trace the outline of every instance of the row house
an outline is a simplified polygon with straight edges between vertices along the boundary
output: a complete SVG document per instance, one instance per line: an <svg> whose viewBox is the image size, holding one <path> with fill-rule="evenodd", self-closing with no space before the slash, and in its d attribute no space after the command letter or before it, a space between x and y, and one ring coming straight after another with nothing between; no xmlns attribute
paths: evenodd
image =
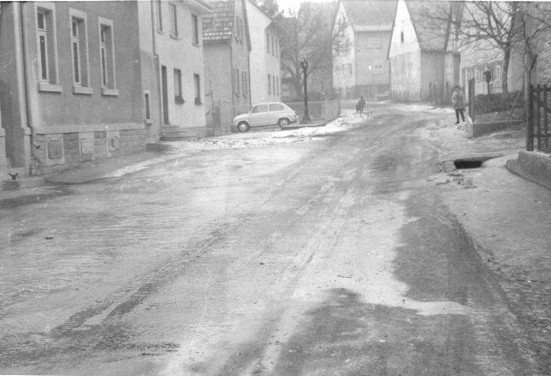
<svg viewBox="0 0 551 376"><path fill-rule="evenodd" d="M210 2L213 11L204 18L203 30L205 82L207 99L206 109L208 126L212 134L229 132L233 117L249 110L252 104L267 101L279 101L281 97L281 43L281 33L274 21L258 6L255 0L224 0Z"/></svg>
<svg viewBox="0 0 551 376"><path fill-rule="evenodd" d="M157 141L161 135L163 125L177 125L183 127L205 127L202 90L202 66L200 17L211 8L201 0L171 1L150 1L96 2L5 2L0 5L0 118L6 151L0 150L0 168L18 169L34 175L47 174L76 166L87 161L109 158L144 150L147 142Z"/></svg>
<svg viewBox="0 0 551 376"><path fill-rule="evenodd" d="M214 133L228 133L233 117L240 113L247 111L251 107L250 88L250 60L251 42L245 0L227 0L209 3L213 9L212 13L205 17L203 31L205 78L207 94L210 98L211 104L209 111L211 126Z"/></svg>
<svg viewBox="0 0 551 376"><path fill-rule="evenodd" d="M281 95L281 65L280 60L281 48L280 44L281 32L276 23L257 5L256 1L250 0L246 0L246 7L249 26L252 31L250 35L252 48L250 54L250 59L254 64L254 69L250 70L251 96L251 100L252 104L264 102L280 101Z"/></svg>
<svg viewBox="0 0 551 376"><path fill-rule="evenodd" d="M333 85L340 95L346 98L363 96L368 97L376 97L389 92L390 80L390 70L387 56L396 5L396 1L339 0L337 12L335 19L335 27L344 21L346 26L345 35L350 44L351 48L342 53L334 55L333 76Z"/></svg>
<svg viewBox="0 0 551 376"><path fill-rule="evenodd" d="M156 77L160 77L160 109L163 139L194 137L201 137L206 135L206 128L203 62L202 18L211 12L211 8L207 3L200 1L167 1L155 0L153 8L153 42L154 53L158 66L158 71Z"/></svg>
<svg viewBox="0 0 551 376"><path fill-rule="evenodd" d="M454 85L459 84L460 55L457 46L457 32L453 32L452 28L453 22L446 17L441 17L441 11L447 11L448 7L452 7L457 16L459 3L441 1L437 2L432 2L405 0L399 0L396 7L388 56L390 61L391 81L391 96L394 101L422 101L429 100L436 92L447 97L446 93L450 92Z"/></svg>

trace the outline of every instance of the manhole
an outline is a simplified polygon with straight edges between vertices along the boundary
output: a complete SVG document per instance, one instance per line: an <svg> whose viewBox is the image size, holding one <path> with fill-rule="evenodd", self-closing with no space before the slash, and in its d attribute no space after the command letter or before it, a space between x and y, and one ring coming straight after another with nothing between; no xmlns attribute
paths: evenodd
<svg viewBox="0 0 551 376"><path fill-rule="evenodd" d="M454 161L454 164L457 169L469 169L480 168L486 159L482 158L469 158L467 159L458 159Z"/></svg>

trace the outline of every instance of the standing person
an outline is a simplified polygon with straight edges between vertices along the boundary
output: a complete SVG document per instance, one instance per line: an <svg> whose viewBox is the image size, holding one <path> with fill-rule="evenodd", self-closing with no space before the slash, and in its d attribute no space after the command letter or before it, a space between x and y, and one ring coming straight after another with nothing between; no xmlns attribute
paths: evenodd
<svg viewBox="0 0 551 376"><path fill-rule="evenodd" d="M357 113L362 114L363 114L364 109L365 105L365 101L363 96L362 95L356 106Z"/></svg>
<svg viewBox="0 0 551 376"><path fill-rule="evenodd" d="M451 99L453 104L454 110L455 108L456 120L457 120L455 124L459 124L459 115L461 115L461 118L463 122L465 122L464 113L465 106L464 99L464 95L460 87L456 86L453 93Z"/></svg>

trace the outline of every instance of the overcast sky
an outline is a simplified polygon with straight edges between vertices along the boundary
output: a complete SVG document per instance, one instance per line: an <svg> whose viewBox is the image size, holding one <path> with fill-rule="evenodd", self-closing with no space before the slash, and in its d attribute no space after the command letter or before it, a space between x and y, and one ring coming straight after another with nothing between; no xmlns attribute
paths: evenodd
<svg viewBox="0 0 551 376"><path fill-rule="evenodd" d="M299 7L301 2L327 2L332 0L277 0L278 4L279 4L280 8L286 11L290 8L296 11Z"/></svg>

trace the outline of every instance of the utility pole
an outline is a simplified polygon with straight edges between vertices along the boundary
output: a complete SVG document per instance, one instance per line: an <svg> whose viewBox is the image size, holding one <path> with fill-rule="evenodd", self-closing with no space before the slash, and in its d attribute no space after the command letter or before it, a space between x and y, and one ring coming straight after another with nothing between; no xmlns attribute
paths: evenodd
<svg viewBox="0 0 551 376"><path fill-rule="evenodd" d="M303 121L306 122L311 120L309 115L308 104L307 78L308 74L307 72L308 64L307 59L303 59L305 60L301 61L301 66L303 70L304 88L304 105L305 109L304 114Z"/></svg>

